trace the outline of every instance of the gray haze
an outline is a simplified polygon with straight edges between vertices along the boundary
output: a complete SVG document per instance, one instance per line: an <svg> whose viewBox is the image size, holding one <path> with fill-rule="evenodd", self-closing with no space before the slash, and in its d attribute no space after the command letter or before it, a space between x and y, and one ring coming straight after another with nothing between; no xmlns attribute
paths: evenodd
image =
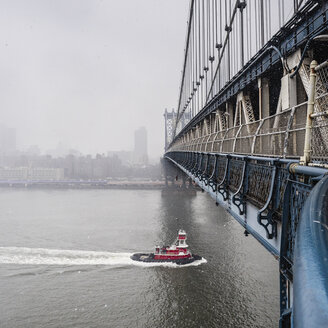
<svg viewBox="0 0 328 328"><path fill-rule="evenodd" d="M176 107L181 73L189 0L109 0L105 1L85 0L2 0L0 6L0 122L17 130L17 145L19 149L27 148L31 145L39 145L42 150L52 149L62 142L85 153L105 153L110 150L131 150L133 146L134 130L144 125L148 132L148 149L151 157L158 156L163 153L164 137L163 112L165 108Z"/></svg>

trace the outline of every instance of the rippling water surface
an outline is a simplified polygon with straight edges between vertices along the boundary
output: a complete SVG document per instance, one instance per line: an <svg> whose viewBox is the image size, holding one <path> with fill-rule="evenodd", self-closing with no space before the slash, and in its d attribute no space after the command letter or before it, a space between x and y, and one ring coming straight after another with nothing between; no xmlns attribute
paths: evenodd
<svg viewBox="0 0 328 328"><path fill-rule="evenodd" d="M244 237L242 228L223 210L217 207L206 194L198 193L196 197L179 194L162 196L160 191L97 190L10 190L0 189L0 196L0 327L31 327L35 328L62 327L187 327L277 327L279 312L278 262L251 237ZM185 267L173 265L147 265L134 263L129 259L132 252L152 251L155 244L168 244L174 241L178 228L184 228L188 234L188 243L193 252L202 256L207 260Z"/></svg>

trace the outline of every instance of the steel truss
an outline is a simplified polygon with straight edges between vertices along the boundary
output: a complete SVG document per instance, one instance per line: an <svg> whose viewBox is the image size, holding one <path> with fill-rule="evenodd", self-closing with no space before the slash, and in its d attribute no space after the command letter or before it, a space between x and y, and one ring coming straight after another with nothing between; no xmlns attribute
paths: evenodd
<svg viewBox="0 0 328 328"><path fill-rule="evenodd" d="M282 29L269 40L248 62L243 65L242 69L222 86L207 102L200 111L194 114L192 120L181 130L174 129L174 138L170 146L179 138L198 124L206 117L217 110L223 104L243 90L258 78L271 69L278 63L301 47L302 47L316 35L327 31L328 25L328 4L324 1L307 1L307 4L295 14L293 18L284 25ZM178 111L178 121L180 116L185 110L179 106ZM192 98L188 98L188 104L192 104ZM193 98L196 91L192 91ZM287 70L294 67L286 67Z"/></svg>

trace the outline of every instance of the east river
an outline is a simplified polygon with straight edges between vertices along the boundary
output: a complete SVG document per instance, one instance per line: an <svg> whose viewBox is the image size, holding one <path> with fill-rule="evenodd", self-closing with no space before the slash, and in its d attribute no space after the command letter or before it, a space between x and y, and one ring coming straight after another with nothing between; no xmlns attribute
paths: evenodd
<svg viewBox="0 0 328 328"><path fill-rule="evenodd" d="M245 237L241 226L221 208L215 206L214 201L207 195L199 192L195 197L181 193L163 196L159 190L45 190L0 189L0 328L101 327L198 328L223 327L277 327L279 315L279 295L278 262L251 236ZM184 228L188 234L188 241L191 251L204 257L208 263L184 267L172 265L134 265L129 257L132 252L153 251L155 244L166 245L174 241L178 228Z"/></svg>

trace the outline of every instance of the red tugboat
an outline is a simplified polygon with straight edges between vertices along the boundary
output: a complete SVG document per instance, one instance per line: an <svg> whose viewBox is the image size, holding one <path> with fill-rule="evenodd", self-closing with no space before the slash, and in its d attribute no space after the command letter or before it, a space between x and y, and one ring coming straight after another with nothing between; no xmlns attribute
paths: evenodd
<svg viewBox="0 0 328 328"><path fill-rule="evenodd" d="M184 264L188 264L193 262L196 260L201 260L202 258L201 256L189 253L188 246L186 243L187 236L184 230L180 229L178 232L178 236L175 242L170 246L162 246L164 247L156 246L155 249L155 253L136 253L131 256L132 260L144 262L172 262L180 265Z"/></svg>

